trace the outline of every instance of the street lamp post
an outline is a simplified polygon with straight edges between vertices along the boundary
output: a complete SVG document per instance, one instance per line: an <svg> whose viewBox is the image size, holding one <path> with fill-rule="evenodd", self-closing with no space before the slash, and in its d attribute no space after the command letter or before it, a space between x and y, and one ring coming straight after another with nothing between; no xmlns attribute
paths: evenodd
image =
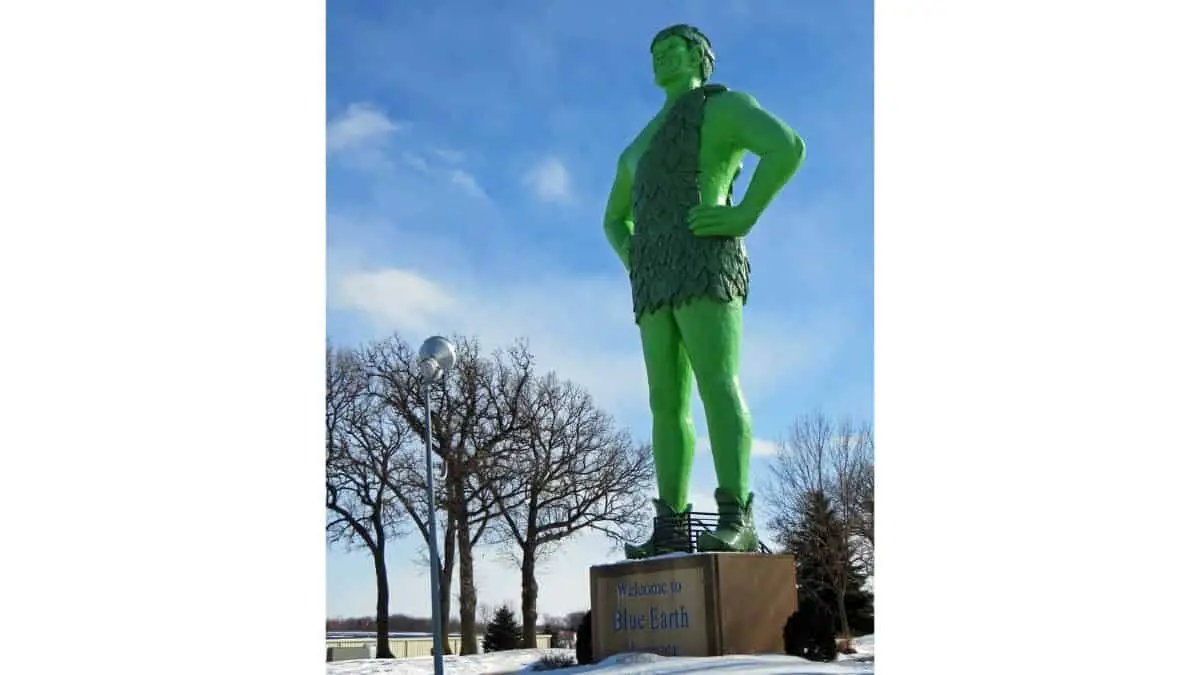
<svg viewBox="0 0 1200 675"><path fill-rule="evenodd" d="M456 361L454 345L444 337L434 336L429 338L421 345L418 355L422 393L424 398L426 437L426 476L428 532L428 540L432 610L434 675L443 675L443 643L439 586L440 582L440 568L437 543L433 474L433 459L430 391L432 384L452 369Z"/></svg>

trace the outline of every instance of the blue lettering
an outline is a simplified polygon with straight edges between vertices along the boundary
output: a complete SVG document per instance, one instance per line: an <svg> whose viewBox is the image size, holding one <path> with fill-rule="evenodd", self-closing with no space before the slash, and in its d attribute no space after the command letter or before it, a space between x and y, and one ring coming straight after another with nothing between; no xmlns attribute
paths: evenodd
<svg viewBox="0 0 1200 675"><path fill-rule="evenodd" d="M674 630L687 629L689 625L688 615L685 606L681 606L677 609L669 611L655 607L651 608L649 614L649 627L651 631L664 630Z"/></svg>
<svg viewBox="0 0 1200 675"><path fill-rule="evenodd" d="M678 646L673 644L666 644L662 645L656 645L637 648L638 651L647 652L665 656L678 656L679 654Z"/></svg>
<svg viewBox="0 0 1200 675"><path fill-rule="evenodd" d="M646 630L647 618L645 614L633 614L627 609L623 608L619 608L614 612L613 619L613 631L616 632L638 630Z"/></svg>
<svg viewBox="0 0 1200 675"><path fill-rule="evenodd" d="M616 590L618 598L654 596L665 596L680 592L683 587L677 582L661 583L641 584L633 583L628 585L622 582L617 584Z"/></svg>

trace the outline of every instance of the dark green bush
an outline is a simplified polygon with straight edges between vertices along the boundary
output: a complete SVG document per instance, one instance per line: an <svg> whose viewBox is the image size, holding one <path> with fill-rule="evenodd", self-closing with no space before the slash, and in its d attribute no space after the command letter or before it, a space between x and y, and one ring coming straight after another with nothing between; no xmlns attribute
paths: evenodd
<svg viewBox="0 0 1200 675"><path fill-rule="evenodd" d="M837 656L836 627L836 614L829 609L824 602L812 598L801 598L798 609L788 620L783 630L783 634L786 653L810 660L826 662L835 660Z"/></svg>
<svg viewBox="0 0 1200 675"><path fill-rule="evenodd" d="M592 644L592 633L591 629L592 619L592 613L589 609L583 616L579 624L576 628L576 660L579 665L587 665L593 663Z"/></svg>
<svg viewBox="0 0 1200 675"><path fill-rule="evenodd" d="M567 654L558 653L544 656L532 665L530 669L534 671L544 671L576 666L576 659Z"/></svg>

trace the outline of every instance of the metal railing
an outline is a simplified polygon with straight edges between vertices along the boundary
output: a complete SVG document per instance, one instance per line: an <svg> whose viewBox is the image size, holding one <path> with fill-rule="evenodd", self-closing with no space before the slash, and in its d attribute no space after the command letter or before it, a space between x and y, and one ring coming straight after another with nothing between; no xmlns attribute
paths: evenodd
<svg viewBox="0 0 1200 675"><path fill-rule="evenodd" d="M697 538L702 533L712 533L718 525L719 514L707 512L688 512L668 516L654 517L655 538L662 549L679 552L698 553ZM768 554L772 553L760 539L758 547L760 553Z"/></svg>

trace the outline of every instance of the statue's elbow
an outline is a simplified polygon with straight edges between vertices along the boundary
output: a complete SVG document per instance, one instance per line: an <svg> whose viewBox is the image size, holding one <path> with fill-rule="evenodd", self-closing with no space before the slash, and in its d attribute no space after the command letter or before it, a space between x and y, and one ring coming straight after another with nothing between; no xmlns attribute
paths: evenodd
<svg viewBox="0 0 1200 675"><path fill-rule="evenodd" d="M806 146L802 137L793 132L791 145L797 165L798 166L803 163L806 156Z"/></svg>

